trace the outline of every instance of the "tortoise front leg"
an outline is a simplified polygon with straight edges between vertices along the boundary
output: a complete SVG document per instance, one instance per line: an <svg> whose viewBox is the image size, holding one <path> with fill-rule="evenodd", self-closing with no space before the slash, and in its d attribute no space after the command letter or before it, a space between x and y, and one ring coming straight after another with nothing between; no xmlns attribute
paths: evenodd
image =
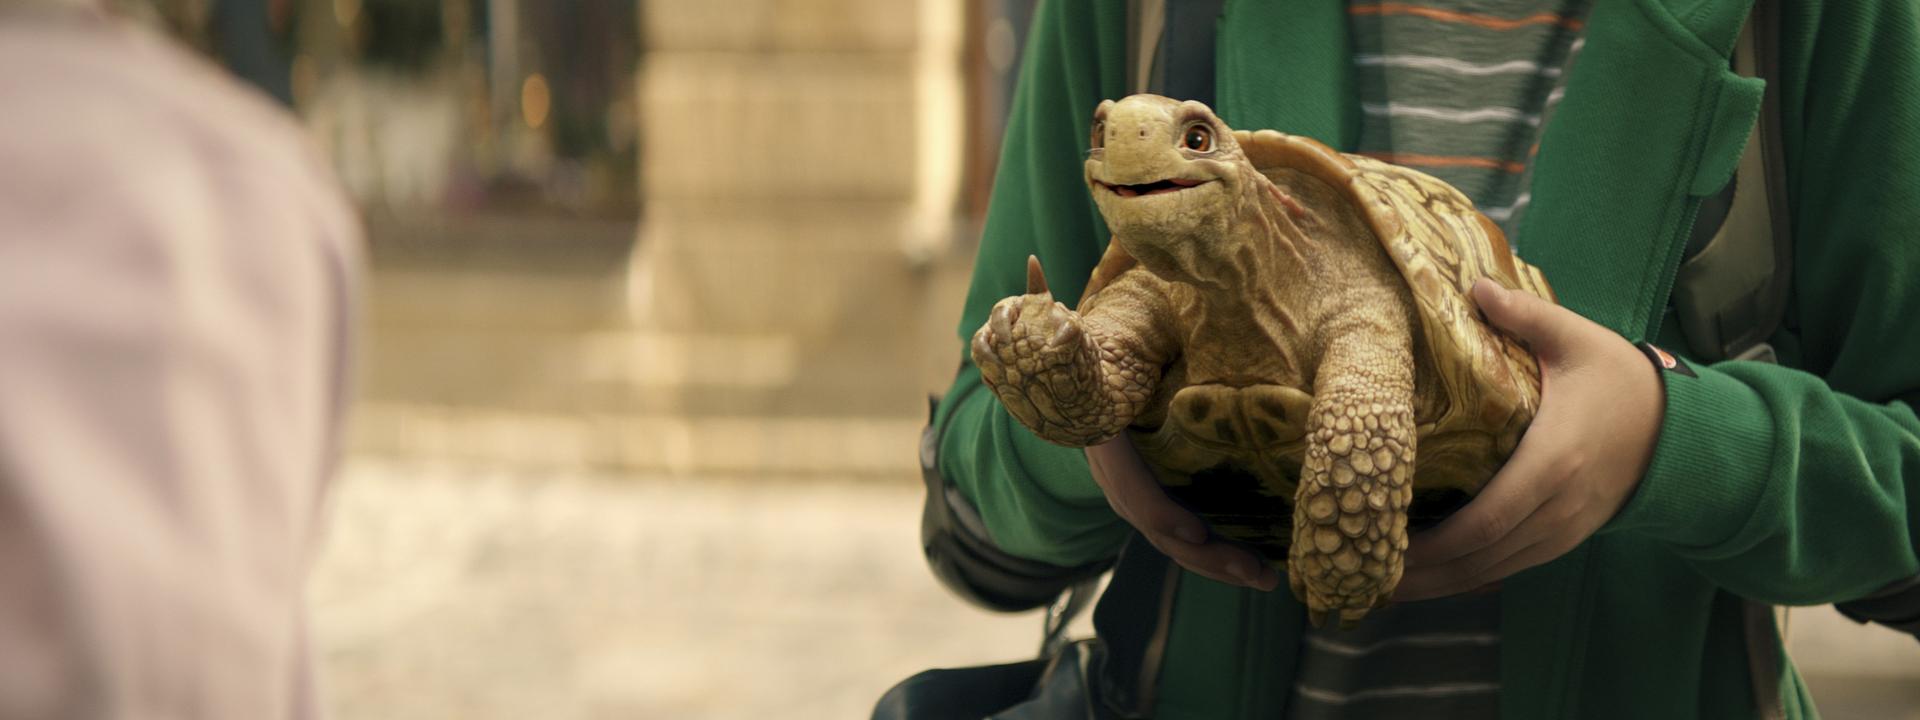
<svg viewBox="0 0 1920 720"><path fill-rule="evenodd" d="M1310 621L1318 628L1329 613L1337 613L1343 627L1351 627L1370 609L1384 605L1403 572L1403 554L1407 544L1407 509L1411 503L1415 437L1410 339L1402 335L1389 341L1373 331L1337 338L1324 355L1316 373L1315 401L1308 417L1308 447L1297 492L1288 578L1292 590L1308 607Z"/></svg>
<svg viewBox="0 0 1920 720"><path fill-rule="evenodd" d="M1082 448L1103 442L1123 431L1144 406L1158 383L1165 341L1152 305L1127 303L1146 290L1125 285L1111 290L1123 298L1082 316L1052 299L1036 258L1029 258L1027 295L1005 298L992 309L989 321L973 336L970 353L984 380L1015 418L1048 442Z"/></svg>

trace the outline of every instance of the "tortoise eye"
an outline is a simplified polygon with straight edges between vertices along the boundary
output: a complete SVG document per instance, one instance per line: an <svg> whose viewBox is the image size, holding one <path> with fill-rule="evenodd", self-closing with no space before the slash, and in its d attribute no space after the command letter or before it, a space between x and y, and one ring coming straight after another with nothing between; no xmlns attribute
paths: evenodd
<svg viewBox="0 0 1920 720"><path fill-rule="evenodd" d="M1210 152L1213 148L1213 133L1210 127L1204 124L1196 124L1188 127L1183 136L1182 146L1189 150L1200 152Z"/></svg>
<svg viewBox="0 0 1920 720"><path fill-rule="evenodd" d="M1093 123L1089 149L1098 149L1103 147L1104 135L1104 119L1096 119Z"/></svg>

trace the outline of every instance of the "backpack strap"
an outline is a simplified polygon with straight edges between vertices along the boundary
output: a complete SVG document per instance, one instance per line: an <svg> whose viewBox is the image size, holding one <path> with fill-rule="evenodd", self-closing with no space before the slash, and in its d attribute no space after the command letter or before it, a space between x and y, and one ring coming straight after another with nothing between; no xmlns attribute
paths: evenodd
<svg viewBox="0 0 1920 720"><path fill-rule="evenodd" d="M1127 26L1126 93L1137 94L1157 91L1159 84L1152 81L1154 77L1153 66L1158 55L1166 20L1166 0L1128 0L1127 15Z"/></svg>
<svg viewBox="0 0 1920 720"><path fill-rule="evenodd" d="M1129 0L1128 24L1127 91L1131 93L1155 93L1181 100L1194 100L1214 105L1216 34L1224 0Z"/></svg>
<svg viewBox="0 0 1920 720"><path fill-rule="evenodd" d="M1180 584L1181 568L1155 548L1138 532L1130 536L1119 556L1110 581L1094 613L1093 626L1102 644L1097 693L1103 705L1121 718L1152 718L1156 707L1160 672L1170 634L1175 599Z"/></svg>
<svg viewBox="0 0 1920 720"><path fill-rule="evenodd" d="M1119 554L1108 585L1094 610L1094 624L1099 643L1096 691L1104 709L1124 719L1151 717L1156 704L1160 672L1170 634L1174 606L1183 571L1136 532L1131 535ZM1127 89L1129 93L1147 92L1213 103L1215 36L1224 0L1128 0Z"/></svg>
<svg viewBox="0 0 1920 720"><path fill-rule="evenodd" d="M1732 181L1718 194L1703 201L1674 285L1673 302L1681 329L1694 357L1709 361L1732 359L1777 361L1769 340L1785 319L1790 290L1793 241L1781 123L1778 39L1778 8L1773 0L1758 0L1737 43L1732 62L1735 72L1767 81L1762 108Z"/></svg>
<svg viewBox="0 0 1920 720"><path fill-rule="evenodd" d="M1868 596L1851 602L1836 603L1836 608L1841 614L1857 623L1877 623L1920 639L1920 575L1895 582Z"/></svg>
<svg viewBox="0 0 1920 720"><path fill-rule="evenodd" d="M1757 0L1736 47L1732 63L1736 72L1767 81L1761 111L1732 182L1720 193L1703 201L1675 286L1673 303L1690 351L1702 359L1778 362L1768 339L1786 324L1794 244L1782 124L1778 0ZM1764 718L1785 718L1779 690L1783 659L1780 641L1790 611L1746 599L1743 624L1757 713ZM1920 638L1920 575L1893 582L1870 596L1834 605L1841 614L1856 622L1877 624Z"/></svg>
<svg viewBox="0 0 1920 720"><path fill-rule="evenodd" d="M1776 0L1757 0L1737 41L1731 62L1734 72L1766 81L1761 110L1733 177L1722 191L1702 201L1675 283L1672 302L1691 354L1708 362L1731 359L1778 362L1769 340L1782 323L1788 299L1792 249L1782 140L1778 59L1778 9ZM1742 597L1742 626L1755 714L1764 720L1785 720L1781 690L1784 656L1780 629L1786 620L1773 606Z"/></svg>
<svg viewBox="0 0 1920 720"><path fill-rule="evenodd" d="M919 459L925 490L920 540L926 561L938 580L957 595L979 607L1000 612L1018 612L1041 607L1049 607L1043 651L1056 648L1067 624L1079 613L1098 578L1106 571L1112 561L1098 561L1070 568L1016 556L1001 550L993 541L976 509L952 481L940 474L937 454L944 427L936 415L937 399L929 397L928 421L920 438Z"/></svg>

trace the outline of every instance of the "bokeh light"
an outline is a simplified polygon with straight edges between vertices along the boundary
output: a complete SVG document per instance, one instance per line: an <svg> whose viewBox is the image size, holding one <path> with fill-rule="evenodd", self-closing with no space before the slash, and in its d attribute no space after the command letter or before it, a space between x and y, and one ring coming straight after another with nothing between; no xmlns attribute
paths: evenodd
<svg viewBox="0 0 1920 720"><path fill-rule="evenodd" d="M526 77L521 86L520 101L523 122L530 128L539 129L545 124L550 108L551 98L546 79L536 72Z"/></svg>

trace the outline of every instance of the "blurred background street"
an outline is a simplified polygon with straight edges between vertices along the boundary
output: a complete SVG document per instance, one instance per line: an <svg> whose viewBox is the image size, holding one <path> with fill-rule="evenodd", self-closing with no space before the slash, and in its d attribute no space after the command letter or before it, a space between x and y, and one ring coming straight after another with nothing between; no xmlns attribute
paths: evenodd
<svg viewBox="0 0 1920 720"><path fill-rule="evenodd" d="M362 206L371 242L358 399L312 592L326 706L338 718L862 718L889 684L925 668L1025 659L1036 649L1039 617L988 615L945 593L923 566L917 536L921 492L914 451L928 393L944 388L962 349L954 334L1031 0L564 0L124 0L117 4L199 47L294 108ZM1887 631L1858 628L1824 608L1793 613L1792 648L1827 718L1920 718L1920 645Z"/></svg>

